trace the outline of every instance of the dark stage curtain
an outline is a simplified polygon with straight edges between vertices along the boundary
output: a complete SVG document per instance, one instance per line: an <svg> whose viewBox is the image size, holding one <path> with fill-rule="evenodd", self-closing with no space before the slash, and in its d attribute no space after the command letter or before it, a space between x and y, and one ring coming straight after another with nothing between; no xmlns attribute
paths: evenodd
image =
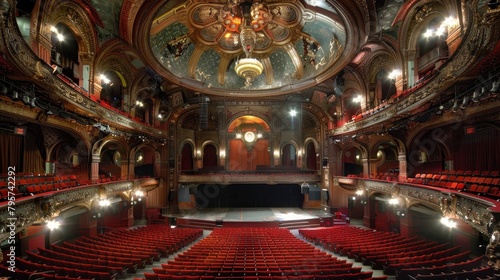
<svg viewBox="0 0 500 280"><path fill-rule="evenodd" d="M481 171L488 170L500 170L500 131L494 128L487 128L489 129L478 130L473 134L468 134L464 135L458 149L454 152L454 170L470 170L472 171L477 170Z"/></svg>
<svg viewBox="0 0 500 280"><path fill-rule="evenodd" d="M23 169L24 173L43 174L45 173L45 164L40 152L36 145L36 141L35 137L28 134L25 139L25 146L23 158Z"/></svg>
<svg viewBox="0 0 500 280"><path fill-rule="evenodd" d="M24 140L22 136L15 135L11 133L9 134L4 133L0 133L0 173L7 173L8 166L12 166L16 168L15 172L19 173L22 171L21 166L23 155L23 151L22 149Z"/></svg>
<svg viewBox="0 0 500 280"><path fill-rule="evenodd" d="M233 208L270 207L296 207L301 208L303 204L303 194L301 194L301 186L294 184L272 185L244 184L224 185L208 184L198 186L196 194L196 202L198 208Z"/></svg>

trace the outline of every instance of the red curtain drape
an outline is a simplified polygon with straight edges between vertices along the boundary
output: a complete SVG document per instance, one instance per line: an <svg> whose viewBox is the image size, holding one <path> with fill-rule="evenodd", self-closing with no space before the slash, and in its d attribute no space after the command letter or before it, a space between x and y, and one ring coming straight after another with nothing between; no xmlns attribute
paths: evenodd
<svg viewBox="0 0 500 280"><path fill-rule="evenodd" d="M490 170L500 170L500 131L494 128L487 128L489 129L478 130L473 134L468 134L464 135L453 156L455 170L468 170L472 171L477 170L481 171Z"/></svg>
<svg viewBox="0 0 500 280"><path fill-rule="evenodd" d="M229 141L230 147L229 166L229 170L235 171L250 170L256 170L257 165L263 165L270 166L270 158L268 150L269 145L269 141L265 139L261 139L256 142L250 150L247 147L244 142L238 139L234 139Z"/></svg>
<svg viewBox="0 0 500 280"><path fill-rule="evenodd" d="M182 151L182 155L181 170L193 170L193 156L192 149L191 145L187 144L183 147Z"/></svg>
<svg viewBox="0 0 500 280"><path fill-rule="evenodd" d="M306 161L306 165L307 169L312 170L317 170L318 166L317 162L316 151L313 143L309 142L306 149L306 157L307 155Z"/></svg>
<svg viewBox="0 0 500 280"><path fill-rule="evenodd" d="M16 168L16 172L21 172L21 168L23 152L22 153L23 142L23 138L24 137L12 134L0 133L0 173L6 173L9 166L12 166Z"/></svg>
<svg viewBox="0 0 500 280"><path fill-rule="evenodd" d="M36 140L34 136L28 134L25 138L25 146L23 156L23 169L24 173L43 174L45 173L45 164L44 160L41 155L40 151L36 145Z"/></svg>
<svg viewBox="0 0 500 280"><path fill-rule="evenodd" d="M203 156L203 166L204 168L209 167L214 167L218 165L217 162L217 157L216 150L215 146L211 145L207 145L204 147Z"/></svg>

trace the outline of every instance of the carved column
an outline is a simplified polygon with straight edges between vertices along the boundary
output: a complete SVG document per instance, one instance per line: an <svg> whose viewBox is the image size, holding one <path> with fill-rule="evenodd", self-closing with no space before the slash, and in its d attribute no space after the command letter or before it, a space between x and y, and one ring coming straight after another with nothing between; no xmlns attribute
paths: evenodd
<svg viewBox="0 0 500 280"><path fill-rule="evenodd" d="M399 172L398 181L401 182L406 182L407 176L407 166L406 155L404 154L400 154L398 155L399 167Z"/></svg>
<svg viewBox="0 0 500 280"><path fill-rule="evenodd" d="M129 166L127 160L123 160L121 164L121 178L129 178L128 176Z"/></svg>
<svg viewBox="0 0 500 280"><path fill-rule="evenodd" d="M128 168L128 174L127 178L130 179L135 179L135 158L131 157L127 166ZM122 174L122 179L124 176L124 174Z"/></svg>
<svg viewBox="0 0 500 280"><path fill-rule="evenodd" d="M372 158L368 160L369 162L369 172L370 178L373 177L378 174L377 169L377 163L378 159L376 158Z"/></svg>
<svg viewBox="0 0 500 280"><path fill-rule="evenodd" d="M94 154L92 155L91 170L91 181L95 182L96 181L99 179L99 171L100 155L96 155Z"/></svg>
<svg viewBox="0 0 500 280"><path fill-rule="evenodd" d="M370 178L370 169L369 160L366 158L362 158L361 161L362 161L363 169L363 178Z"/></svg>

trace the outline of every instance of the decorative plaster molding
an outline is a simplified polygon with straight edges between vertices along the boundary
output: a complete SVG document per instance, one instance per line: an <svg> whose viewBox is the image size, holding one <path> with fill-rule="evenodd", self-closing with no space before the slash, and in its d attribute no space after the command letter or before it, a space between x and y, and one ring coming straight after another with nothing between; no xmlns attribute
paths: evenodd
<svg viewBox="0 0 500 280"><path fill-rule="evenodd" d="M161 181L153 178L146 179L139 179L131 181L122 181L105 184L84 186L55 192L16 201L15 207L9 207L7 203L3 203L0 207L0 242L6 240L14 232L20 232L37 222L42 222L60 215L63 211L78 205L92 205L92 201L97 198L99 194L104 192L109 197L133 190L136 187L148 191L158 187ZM13 231L7 226L12 225Z"/></svg>

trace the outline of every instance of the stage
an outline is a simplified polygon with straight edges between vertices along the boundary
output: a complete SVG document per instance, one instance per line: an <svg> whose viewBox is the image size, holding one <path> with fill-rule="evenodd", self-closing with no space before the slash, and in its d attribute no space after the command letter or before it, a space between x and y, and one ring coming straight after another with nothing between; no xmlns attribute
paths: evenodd
<svg viewBox="0 0 500 280"><path fill-rule="evenodd" d="M283 227L292 229L325 226L333 225L333 216L322 209L279 208L269 207L262 207L260 208L208 208L193 210L183 214L175 215L168 215L170 222L179 227L185 227L211 229L218 227Z"/></svg>

